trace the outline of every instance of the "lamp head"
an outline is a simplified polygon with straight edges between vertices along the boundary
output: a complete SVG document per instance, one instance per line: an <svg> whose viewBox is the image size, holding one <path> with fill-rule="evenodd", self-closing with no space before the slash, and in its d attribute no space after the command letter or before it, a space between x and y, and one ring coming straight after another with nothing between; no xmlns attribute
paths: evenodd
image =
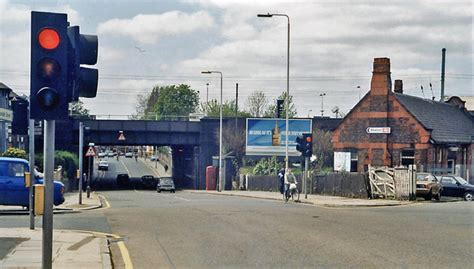
<svg viewBox="0 0 474 269"><path fill-rule="evenodd" d="M269 18L273 16L273 14L268 13L266 14L257 14L257 17L260 17Z"/></svg>

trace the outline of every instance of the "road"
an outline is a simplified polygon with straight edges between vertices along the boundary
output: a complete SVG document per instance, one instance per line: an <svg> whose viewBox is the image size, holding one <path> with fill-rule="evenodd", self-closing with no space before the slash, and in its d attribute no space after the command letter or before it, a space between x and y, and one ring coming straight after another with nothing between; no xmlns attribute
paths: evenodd
<svg viewBox="0 0 474 269"><path fill-rule="evenodd" d="M135 268L208 268L237 267L241 268L278 267L374 268L379 267L397 268L401 267L420 268L455 268L468 267L474 257L474 203L466 202L425 203L400 207L336 209L275 201L180 192L175 194L161 193L151 190L134 189L132 185L130 189L120 190L109 188L101 192L111 204L111 208L74 214L55 216L55 228L92 230L115 233L124 237ZM114 174L128 169L134 179L149 171L142 163L123 159L124 168L119 163L111 161L111 170L103 175L104 184L109 187L113 184ZM0 216L0 227L28 226L28 216Z"/></svg>

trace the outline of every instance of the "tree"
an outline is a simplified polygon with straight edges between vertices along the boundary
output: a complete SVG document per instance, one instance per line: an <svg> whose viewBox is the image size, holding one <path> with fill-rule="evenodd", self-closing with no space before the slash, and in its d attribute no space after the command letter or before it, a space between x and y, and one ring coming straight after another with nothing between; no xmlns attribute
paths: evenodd
<svg viewBox="0 0 474 269"><path fill-rule="evenodd" d="M264 112L267 108L268 104L268 99L264 93L265 92L259 91L255 91L251 93L251 94L248 98L246 104L249 113L254 117L259 117L263 116Z"/></svg>
<svg viewBox="0 0 474 269"><path fill-rule="evenodd" d="M149 94L139 95L137 97L136 113L135 118L148 118L150 115L154 118L161 118L169 116L187 116L191 113L195 112L198 106L199 100L198 92L190 88L190 86L185 84L178 85L160 86L155 86Z"/></svg>
<svg viewBox="0 0 474 269"><path fill-rule="evenodd" d="M331 131L326 131L318 129L317 128L314 132L313 155L317 156L316 157L316 169L320 170L326 167L331 167L333 160L333 151L331 139L332 135Z"/></svg>
<svg viewBox="0 0 474 269"><path fill-rule="evenodd" d="M77 100L79 101L73 102L70 105L70 112L72 116L84 117L88 117L90 116L89 112L91 112L87 109L86 109L84 104L81 100Z"/></svg>
<svg viewBox="0 0 474 269"><path fill-rule="evenodd" d="M291 94L289 97L289 118L294 118L297 114L297 110L295 105L293 102L293 97ZM276 109L276 104L273 104L269 106L268 107L264 114L265 117L275 117ZM282 118L286 118L286 101L283 104L283 109L281 115ZM285 90L277 99L284 100L285 100L287 95Z"/></svg>
<svg viewBox="0 0 474 269"><path fill-rule="evenodd" d="M209 117L220 117L220 103L217 99L213 99L206 103L205 102L201 103L201 111L207 115ZM222 111L223 117L248 117L251 115L247 112L243 111L238 111L236 116L235 109L235 101L233 100L231 101L224 101L222 105Z"/></svg>

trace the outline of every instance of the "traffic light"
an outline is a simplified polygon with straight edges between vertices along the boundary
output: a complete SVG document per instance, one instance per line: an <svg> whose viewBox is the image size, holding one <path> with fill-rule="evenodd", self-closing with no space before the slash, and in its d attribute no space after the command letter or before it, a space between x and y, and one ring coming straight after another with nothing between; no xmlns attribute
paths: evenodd
<svg viewBox="0 0 474 269"><path fill-rule="evenodd" d="M278 99L277 98L276 114L276 118L281 118L282 113L283 109L284 100Z"/></svg>
<svg viewBox="0 0 474 269"><path fill-rule="evenodd" d="M30 118L37 120L51 120L67 118L68 112L68 105L67 94L68 88L67 81L68 63L67 58L68 50L68 42L67 31L68 23L66 14L60 14L40 12L33 11L31 19L31 52L30 87Z"/></svg>
<svg viewBox="0 0 474 269"><path fill-rule="evenodd" d="M92 98L96 96L98 79L98 69L81 67L81 64L93 65L97 63L98 45L97 36L79 34L79 26L69 27L66 14L32 11L31 28L31 63L30 86L30 118L37 120L63 120L68 118L68 104L73 101L77 101L79 97L85 97Z"/></svg>
<svg viewBox="0 0 474 269"><path fill-rule="evenodd" d="M310 133L306 133L299 136L296 139L297 146L296 144L296 147L297 151L301 152L303 157L311 157L312 155L312 144L313 146L312 139L312 134Z"/></svg>
<svg viewBox="0 0 474 269"><path fill-rule="evenodd" d="M16 97L12 100L11 105L13 112L13 119L11 124L12 130L12 134L15 135L28 135L28 108L29 104L28 101L20 97Z"/></svg>

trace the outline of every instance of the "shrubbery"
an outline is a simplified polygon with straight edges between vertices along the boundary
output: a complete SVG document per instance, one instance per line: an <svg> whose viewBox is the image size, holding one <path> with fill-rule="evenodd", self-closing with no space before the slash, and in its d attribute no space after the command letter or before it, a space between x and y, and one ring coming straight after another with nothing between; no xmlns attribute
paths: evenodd
<svg viewBox="0 0 474 269"><path fill-rule="evenodd" d="M2 157L10 157L17 158L28 159L27 155L25 151L21 149L10 147L8 150L1 154Z"/></svg>

